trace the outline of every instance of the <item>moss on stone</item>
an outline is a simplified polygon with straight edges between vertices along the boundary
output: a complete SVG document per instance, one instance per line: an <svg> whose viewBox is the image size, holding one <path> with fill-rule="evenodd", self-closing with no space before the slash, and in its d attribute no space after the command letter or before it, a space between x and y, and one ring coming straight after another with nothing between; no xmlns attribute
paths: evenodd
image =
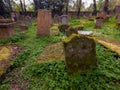
<svg viewBox="0 0 120 90"><path fill-rule="evenodd" d="M12 48L8 47L10 48L3 46L1 46L0 49L0 60L8 59L10 57L12 50Z"/></svg>
<svg viewBox="0 0 120 90"><path fill-rule="evenodd" d="M60 24L58 27L59 31L62 32L66 32L64 31L70 27L70 25L68 24Z"/></svg>

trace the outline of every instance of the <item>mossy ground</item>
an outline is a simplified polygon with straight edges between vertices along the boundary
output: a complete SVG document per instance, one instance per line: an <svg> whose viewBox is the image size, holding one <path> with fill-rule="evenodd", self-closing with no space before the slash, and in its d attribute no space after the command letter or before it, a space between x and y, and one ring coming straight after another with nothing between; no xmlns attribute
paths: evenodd
<svg viewBox="0 0 120 90"><path fill-rule="evenodd" d="M18 32L19 34L13 38L8 41L0 41L1 44L5 44L12 43L20 45L25 47L25 50L20 53L15 59L13 63L11 64L12 70L8 71L6 75L4 76L5 78L1 80L0 85L0 90L10 90L14 88L16 86L21 89L26 90L120 90L120 58L116 57L116 53L114 53L97 43L96 47L98 62L98 66L96 70L90 71L75 75L69 75L67 72L65 65L64 60L49 62L42 63L38 63L38 58L45 49L50 43L56 43L61 42L64 35L60 35L56 36L52 34L50 37L36 37L36 23L33 23L29 28L29 29L26 33L20 34L20 32ZM81 22L84 26L86 31L87 30L91 30L95 32L94 36L98 37L98 38L102 37L106 37L115 40L120 41L120 33L115 27L115 22L116 22L114 18L111 18L109 22L105 22L102 27L101 29L94 29L94 21L88 21L90 20L86 18L83 18L79 19L70 19L69 22L70 22L72 26L79 25ZM50 48L49 50L46 50L49 52Z"/></svg>

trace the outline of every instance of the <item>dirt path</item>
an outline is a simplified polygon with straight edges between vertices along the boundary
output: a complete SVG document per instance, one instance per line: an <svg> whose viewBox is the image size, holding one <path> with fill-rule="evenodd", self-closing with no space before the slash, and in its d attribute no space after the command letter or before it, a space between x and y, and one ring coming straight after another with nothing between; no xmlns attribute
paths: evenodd
<svg viewBox="0 0 120 90"><path fill-rule="evenodd" d="M120 55L120 42L106 38L102 39L104 38L96 38L95 40L99 43L112 51L117 53L118 55L119 57Z"/></svg>

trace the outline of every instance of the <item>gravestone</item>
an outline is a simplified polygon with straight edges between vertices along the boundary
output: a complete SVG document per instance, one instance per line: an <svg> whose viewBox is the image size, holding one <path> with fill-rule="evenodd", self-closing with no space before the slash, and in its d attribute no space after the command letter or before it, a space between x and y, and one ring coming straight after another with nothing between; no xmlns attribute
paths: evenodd
<svg viewBox="0 0 120 90"><path fill-rule="evenodd" d="M107 13L103 11L102 11L98 13L97 16L98 17L104 18L103 19L103 21L107 22L108 20L109 22L109 15L107 15Z"/></svg>
<svg viewBox="0 0 120 90"><path fill-rule="evenodd" d="M30 16L26 16L24 20L25 24L30 25L32 24L31 17Z"/></svg>
<svg viewBox="0 0 120 90"><path fill-rule="evenodd" d="M6 39L14 35L15 31L14 30L14 22L10 19L0 19L0 39Z"/></svg>
<svg viewBox="0 0 120 90"><path fill-rule="evenodd" d="M61 24L68 24L68 16L66 15L62 15L60 16L61 20Z"/></svg>
<svg viewBox="0 0 120 90"><path fill-rule="evenodd" d="M37 36L49 36L50 35L50 31L51 19L51 12L49 10L43 9L45 10L40 9L38 12L37 25Z"/></svg>
<svg viewBox="0 0 120 90"><path fill-rule="evenodd" d="M95 69L97 65L96 50L96 46L95 42L92 38L84 36L85 35L72 34L70 37L64 40L63 41L64 48L65 54L65 58L66 66L68 73L75 73L85 71L91 69Z"/></svg>
<svg viewBox="0 0 120 90"><path fill-rule="evenodd" d="M119 13L116 17L118 23L119 21L120 23L120 15Z"/></svg>
<svg viewBox="0 0 120 90"><path fill-rule="evenodd" d="M114 10L115 12L115 14L119 14L120 12L120 6L118 6L120 5L116 6Z"/></svg>
<svg viewBox="0 0 120 90"><path fill-rule="evenodd" d="M95 21L95 26L93 27L97 28L101 28L102 27L103 19L104 18L98 17L97 17Z"/></svg>
<svg viewBox="0 0 120 90"><path fill-rule="evenodd" d="M53 23L59 23L60 19L61 18L57 15L55 15L53 19Z"/></svg>
<svg viewBox="0 0 120 90"><path fill-rule="evenodd" d="M18 29L22 31L28 30L28 26L24 23L20 23L22 24L18 24Z"/></svg>
<svg viewBox="0 0 120 90"><path fill-rule="evenodd" d="M67 37L68 35L68 37L72 35L73 34L78 34L78 29L75 27L71 27L69 28L66 30L65 31Z"/></svg>

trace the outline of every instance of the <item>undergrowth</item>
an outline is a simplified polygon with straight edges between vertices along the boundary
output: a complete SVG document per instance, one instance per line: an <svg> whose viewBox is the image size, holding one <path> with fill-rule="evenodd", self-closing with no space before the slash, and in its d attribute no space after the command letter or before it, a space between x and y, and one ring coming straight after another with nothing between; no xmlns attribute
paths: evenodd
<svg viewBox="0 0 120 90"><path fill-rule="evenodd" d="M13 38L14 39L9 39L5 41L0 40L0 44L17 44L25 47L25 50L18 55L11 64L11 66L13 69L13 71L9 71L7 75L4 80L0 83L0 90L11 90L11 86L12 87L10 83L14 81L20 84L22 89L25 90L120 90L120 58L118 57L114 57L117 55L102 46L98 44L97 43L96 49L97 53L98 65L96 70L86 71L87 72L72 75L68 74L66 69L64 60L59 61L57 62L53 62L43 63L41 64L37 63L37 59L40 54L49 43L53 43L60 42L63 35L57 36L52 35L49 37L36 37L36 30L35 23L33 23L29 28L29 29L26 33L22 34L19 31L17 35L11 38ZM93 25L94 21L90 21L86 23L83 23L85 27L86 30L92 30L97 32L101 32L100 38L101 37L105 35L106 35L111 38L115 39L117 36L117 40L120 40L118 34L119 36L119 32L115 30L114 25L115 19L111 18L108 26L107 23L104 23L102 29L94 29ZM81 18L82 19L73 19L69 20L72 25L72 26L79 25L82 21L86 20ZM15 75L14 70L20 69L17 76Z"/></svg>

